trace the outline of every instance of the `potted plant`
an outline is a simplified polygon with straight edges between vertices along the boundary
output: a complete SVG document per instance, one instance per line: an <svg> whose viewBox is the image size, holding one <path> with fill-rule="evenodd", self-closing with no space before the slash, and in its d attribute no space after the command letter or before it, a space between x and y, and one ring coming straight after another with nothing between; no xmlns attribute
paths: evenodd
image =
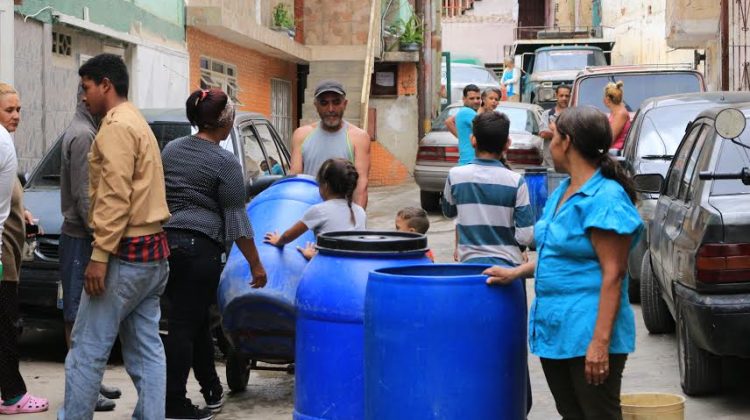
<svg viewBox="0 0 750 420"><path fill-rule="evenodd" d="M284 31L288 33L290 37L294 37L296 32L294 20L290 11L285 3L278 3L273 10L273 25L272 29L279 31Z"/></svg>
<svg viewBox="0 0 750 420"><path fill-rule="evenodd" d="M410 52L419 51L424 39L423 33L424 29L422 20L415 14L413 14L407 21L402 21L401 28L401 33L399 38L400 48L401 51L406 51Z"/></svg>

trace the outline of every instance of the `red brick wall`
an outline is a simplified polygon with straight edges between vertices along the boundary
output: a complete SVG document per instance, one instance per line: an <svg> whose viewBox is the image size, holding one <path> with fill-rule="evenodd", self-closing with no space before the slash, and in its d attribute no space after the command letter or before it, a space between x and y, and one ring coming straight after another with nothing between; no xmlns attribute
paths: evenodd
<svg viewBox="0 0 750 420"><path fill-rule="evenodd" d="M296 26L295 41L299 43L304 44L305 43L304 30L304 0L294 0L294 17Z"/></svg>
<svg viewBox="0 0 750 420"><path fill-rule="evenodd" d="M202 32L192 27L187 27L187 41L190 64L190 90L198 89L200 85L200 57L204 56L222 61L236 66L238 83L240 89L239 98L243 105L241 110L261 113L270 118L271 112L271 79L275 78L291 82L293 126L295 129L299 118L296 114L297 92L297 75L295 63L266 55L254 50L248 49Z"/></svg>
<svg viewBox="0 0 750 420"><path fill-rule="evenodd" d="M402 163L377 141L371 142L371 166L369 176L369 186L376 186L397 185L406 182L411 176L407 168Z"/></svg>

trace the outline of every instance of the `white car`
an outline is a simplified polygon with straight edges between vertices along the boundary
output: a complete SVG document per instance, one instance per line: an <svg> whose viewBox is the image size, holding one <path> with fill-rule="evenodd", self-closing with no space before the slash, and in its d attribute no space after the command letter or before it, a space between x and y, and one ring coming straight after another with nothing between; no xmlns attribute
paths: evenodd
<svg viewBox="0 0 750 420"><path fill-rule="evenodd" d="M449 132L445 125L445 120L450 116L455 115L462 106L462 102L449 105L433 122L432 129L420 140L414 175L420 190L420 200L422 208L429 211L437 211L439 207L440 197L443 191L448 172L459 161L458 144L458 139ZM520 169L531 166L537 167L542 165L542 156L543 139L538 136L541 119L542 108L537 105L523 103L501 102L495 112L501 112L507 115L511 122L510 131L511 145L506 155L507 160L512 169Z"/></svg>
<svg viewBox="0 0 750 420"><path fill-rule="evenodd" d="M463 89L470 84L474 84L482 91L487 88L492 87L501 88L501 84L493 71L485 67L478 65L459 63L451 63L451 79L450 88L451 96L450 101L454 102L459 101L463 98ZM441 79L442 89L446 89L447 83L447 70L444 62L441 68ZM447 91L444 95L444 100L448 100L447 95Z"/></svg>

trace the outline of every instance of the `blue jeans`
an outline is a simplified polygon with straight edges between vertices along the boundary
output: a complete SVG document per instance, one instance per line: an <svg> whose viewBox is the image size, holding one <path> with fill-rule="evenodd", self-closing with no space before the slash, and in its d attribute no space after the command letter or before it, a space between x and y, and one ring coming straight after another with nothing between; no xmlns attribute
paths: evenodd
<svg viewBox="0 0 750 420"><path fill-rule="evenodd" d="M65 361L66 379L64 409L57 414L59 419L85 420L92 419L104 370L112 347L119 331L125 368L133 381L138 393L138 402L131 418L147 420L165 418L166 363L164 349L158 332L160 316L160 297L166 285L169 269L167 259L145 263L129 263L112 256L109 261L105 282L106 289L104 295L93 297L83 292L77 317L71 336L71 347Z"/></svg>
<svg viewBox="0 0 750 420"><path fill-rule="evenodd" d="M73 237L65 234L61 234L59 240L60 268L60 275L63 291L63 317L65 322L72 323L75 321L83 290L84 274L86 268L89 262L92 251L92 244L93 238L89 237L85 238Z"/></svg>

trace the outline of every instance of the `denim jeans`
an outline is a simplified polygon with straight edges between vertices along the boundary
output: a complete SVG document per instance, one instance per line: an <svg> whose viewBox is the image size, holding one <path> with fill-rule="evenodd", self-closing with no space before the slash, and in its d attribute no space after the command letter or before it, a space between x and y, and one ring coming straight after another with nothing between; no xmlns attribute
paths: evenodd
<svg viewBox="0 0 750 420"><path fill-rule="evenodd" d="M89 237L83 238L73 237L65 234L61 234L59 240L60 274L63 291L63 317L65 322L72 323L75 321L83 290L84 274L86 268L89 262L92 251L92 244L93 238Z"/></svg>
<svg viewBox="0 0 750 420"><path fill-rule="evenodd" d="M165 418L164 408L166 377L166 366L164 350L159 334L160 306L159 300L167 282L169 267L166 259L145 263L129 263L112 256L109 261L105 282L106 289L104 295L93 297L83 293L71 337L71 347L65 361L66 379L64 409L57 414L59 419L83 420L92 419L105 367L112 347L119 331L125 368L134 383L138 393L138 402L131 418L147 420Z"/></svg>

